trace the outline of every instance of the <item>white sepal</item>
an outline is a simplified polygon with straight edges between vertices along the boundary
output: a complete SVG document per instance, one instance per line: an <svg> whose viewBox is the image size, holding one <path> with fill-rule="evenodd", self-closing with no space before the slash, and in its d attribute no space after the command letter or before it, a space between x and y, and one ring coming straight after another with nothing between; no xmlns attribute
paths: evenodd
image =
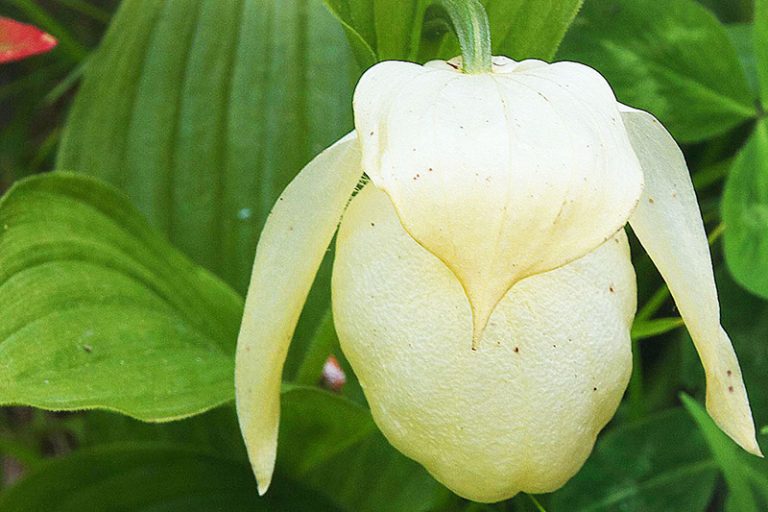
<svg viewBox="0 0 768 512"><path fill-rule="evenodd" d="M354 134L350 134L312 160L289 185L278 200L267 220L258 245L237 346L235 376L237 411L241 429L261 495L269 488L274 468L279 420L281 375L291 338L315 276L345 208L361 176L359 144Z"/></svg>
<svg viewBox="0 0 768 512"><path fill-rule="evenodd" d="M762 455L756 439L753 419L739 364L728 335L720 326L720 311L707 238L695 193L684 157L676 142L661 124L650 114L623 106L622 116L645 176L645 189L637 208L630 219L631 227L659 270L667 284L699 354L706 374L707 385L706 402L708 411L720 428L751 454Z"/></svg>
<svg viewBox="0 0 768 512"><path fill-rule="evenodd" d="M493 73L470 75L455 71L449 64L421 66L403 62L383 62L369 69L359 82L354 99L355 123L362 147L364 168L375 185L389 194L406 231L456 273L472 305L475 337L479 337L496 304L518 280L565 265L598 247L625 224L641 193L642 172L629 142L611 88L596 71L576 63L545 64L540 61L517 62L496 57Z"/></svg>

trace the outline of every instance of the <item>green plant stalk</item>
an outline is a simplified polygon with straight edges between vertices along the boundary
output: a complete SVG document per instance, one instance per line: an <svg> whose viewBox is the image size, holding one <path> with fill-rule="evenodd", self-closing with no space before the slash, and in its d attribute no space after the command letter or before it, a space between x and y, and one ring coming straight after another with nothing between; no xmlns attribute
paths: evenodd
<svg viewBox="0 0 768 512"><path fill-rule="evenodd" d="M536 508L538 512L547 512L543 505L541 504L535 496L530 494L526 494L529 498Z"/></svg>
<svg viewBox="0 0 768 512"><path fill-rule="evenodd" d="M451 27L459 42L462 54L462 72L469 74L488 73L492 71L492 55L490 25L485 9L479 0L438 0L436 4L443 9L449 18Z"/></svg>

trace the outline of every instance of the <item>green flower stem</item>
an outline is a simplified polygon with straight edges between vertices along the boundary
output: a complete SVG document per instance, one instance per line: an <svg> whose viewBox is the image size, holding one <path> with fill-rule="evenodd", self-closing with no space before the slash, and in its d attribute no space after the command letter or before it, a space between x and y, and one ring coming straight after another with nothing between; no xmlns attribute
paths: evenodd
<svg viewBox="0 0 768 512"><path fill-rule="evenodd" d="M459 42L462 54L462 72L470 74L488 73L492 71L492 53L490 27L486 11L479 0L437 0L436 5L442 7L448 17L452 28Z"/></svg>

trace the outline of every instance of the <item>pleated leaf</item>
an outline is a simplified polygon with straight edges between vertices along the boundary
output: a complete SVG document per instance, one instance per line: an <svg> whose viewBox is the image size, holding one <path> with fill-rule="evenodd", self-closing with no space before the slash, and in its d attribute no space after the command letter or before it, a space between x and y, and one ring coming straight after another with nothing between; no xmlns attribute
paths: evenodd
<svg viewBox="0 0 768 512"><path fill-rule="evenodd" d="M123 195L91 178L65 173L53 173L30 178L15 185L0 201L0 352L0 404L21 404L56 410L103 408L118 411L143 420L165 421L195 414L232 399L234 347L243 300L222 282L187 259L156 234Z"/></svg>
<svg viewBox="0 0 768 512"><path fill-rule="evenodd" d="M362 66L368 67L379 61L393 59L414 61L431 59L436 57L449 58L460 54L454 36L443 36L420 49L423 24L426 16L429 20L428 8L439 3L433 0L324 0L328 7L345 27L355 54ZM539 0L482 0L489 17L494 54L507 56L519 59L528 58L551 59L565 33L584 0L561 0L557 2L543 2Z"/></svg>
<svg viewBox="0 0 768 512"><path fill-rule="evenodd" d="M99 50L90 62L68 121L57 163L59 169L81 172L102 178L124 190L149 220L195 261L218 274L240 291L245 292L256 243L263 221L280 192L308 160L351 128L351 92L356 70L341 28L317 0L128 0L123 2Z"/></svg>

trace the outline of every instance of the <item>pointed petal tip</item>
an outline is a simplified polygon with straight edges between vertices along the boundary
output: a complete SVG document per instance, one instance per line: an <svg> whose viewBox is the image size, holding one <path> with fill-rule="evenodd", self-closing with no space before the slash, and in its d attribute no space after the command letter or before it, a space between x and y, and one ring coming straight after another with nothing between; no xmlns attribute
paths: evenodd
<svg viewBox="0 0 768 512"><path fill-rule="evenodd" d="M743 413L734 412L732 407L729 409L718 409L716 405L727 406L731 403L723 399L717 402L712 398L708 397L706 410L717 426L740 447L745 451L757 457L764 458L761 448L758 443L752 416L746 396L746 392L743 392L744 400L736 406L737 410L741 409ZM713 387L708 383L708 388Z"/></svg>
<svg viewBox="0 0 768 512"><path fill-rule="evenodd" d="M483 301L481 297L473 297L467 294L472 314L472 350L476 351L482 338L491 316L497 305L503 296L494 301Z"/></svg>
<svg viewBox="0 0 768 512"><path fill-rule="evenodd" d="M253 470L256 477L259 496L264 496L270 487L273 475L273 469L274 465L270 463L269 467L258 467L255 465L253 465Z"/></svg>
<svg viewBox="0 0 768 512"><path fill-rule="evenodd" d="M265 480L261 478L257 478L257 484L259 496L264 496L268 490L270 486L271 482L271 475L270 478Z"/></svg>
<svg viewBox="0 0 768 512"><path fill-rule="evenodd" d="M256 480L259 495L262 496L267 492L271 484L274 473L277 449L277 439L270 437L264 438L262 433L249 436L246 436L246 446L251 464L251 468Z"/></svg>
<svg viewBox="0 0 768 512"><path fill-rule="evenodd" d="M765 458L763 453L754 436L746 443L737 442L744 450L751 454L760 458Z"/></svg>

